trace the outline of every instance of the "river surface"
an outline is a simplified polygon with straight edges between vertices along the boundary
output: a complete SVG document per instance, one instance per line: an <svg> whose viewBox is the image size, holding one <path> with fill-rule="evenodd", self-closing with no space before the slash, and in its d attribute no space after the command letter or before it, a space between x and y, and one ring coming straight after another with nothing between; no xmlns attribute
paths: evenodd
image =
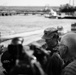
<svg viewBox="0 0 76 75"><path fill-rule="evenodd" d="M58 26L63 26L64 27L64 31L70 31L71 27L71 24L75 23L76 21L75 19L53 19L45 18L44 16L38 15L29 15L25 16L21 15L16 15L18 16L0 16L0 29L1 35L0 33L1 37L6 38L12 38L16 36L22 36L24 39L24 43L22 44L26 45L34 41L41 39L41 38L43 34L44 29L48 28L49 27L55 27L56 28ZM0 44L4 44L2 45L6 46L12 41L10 40L5 42L0 43ZM1 67L0 70L1 68L0 72L3 72L1 71L2 69ZM1 66L1 62L0 64Z"/></svg>

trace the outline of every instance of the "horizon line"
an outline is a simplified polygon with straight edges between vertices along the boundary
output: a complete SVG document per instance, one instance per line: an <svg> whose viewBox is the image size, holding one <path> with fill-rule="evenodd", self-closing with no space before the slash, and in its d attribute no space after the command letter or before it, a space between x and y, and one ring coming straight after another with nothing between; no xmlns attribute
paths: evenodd
<svg viewBox="0 0 76 75"><path fill-rule="evenodd" d="M30 6L18 6L21 7L46 7L46 5L42 6L32 6L28 5ZM47 6L50 7L60 7L58 6ZM6 5L0 5L0 6L4 6L9 7ZM9 6L10 6L10 5L9 4ZM11 4L11 6L12 6L12 5Z"/></svg>

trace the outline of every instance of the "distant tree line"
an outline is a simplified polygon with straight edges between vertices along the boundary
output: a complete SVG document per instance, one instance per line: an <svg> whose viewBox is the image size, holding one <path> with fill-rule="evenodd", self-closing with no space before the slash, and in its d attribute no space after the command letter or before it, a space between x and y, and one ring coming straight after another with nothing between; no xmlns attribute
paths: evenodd
<svg viewBox="0 0 76 75"><path fill-rule="evenodd" d="M66 5L61 5L59 9L60 12L75 12L76 11L76 7L72 6L68 4L64 4Z"/></svg>

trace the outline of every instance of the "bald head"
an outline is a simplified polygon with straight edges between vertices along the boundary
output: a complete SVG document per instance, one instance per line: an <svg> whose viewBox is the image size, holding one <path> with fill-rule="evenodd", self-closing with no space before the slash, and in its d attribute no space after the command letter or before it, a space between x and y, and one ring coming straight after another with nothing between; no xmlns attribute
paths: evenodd
<svg viewBox="0 0 76 75"><path fill-rule="evenodd" d="M76 33L71 32L66 34L61 38L60 44L62 44L68 47L68 50L67 57L76 57Z"/></svg>

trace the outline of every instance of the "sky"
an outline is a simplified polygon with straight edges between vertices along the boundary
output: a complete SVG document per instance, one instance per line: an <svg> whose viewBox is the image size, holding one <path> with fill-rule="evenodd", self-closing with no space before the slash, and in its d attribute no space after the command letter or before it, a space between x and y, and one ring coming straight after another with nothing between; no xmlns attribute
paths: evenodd
<svg viewBox="0 0 76 75"><path fill-rule="evenodd" d="M0 6L44 6L48 5L49 6L58 6L68 3L70 3L71 5L75 4L73 5L76 6L76 0L4 0L0 0ZM72 2L74 1L74 3Z"/></svg>

